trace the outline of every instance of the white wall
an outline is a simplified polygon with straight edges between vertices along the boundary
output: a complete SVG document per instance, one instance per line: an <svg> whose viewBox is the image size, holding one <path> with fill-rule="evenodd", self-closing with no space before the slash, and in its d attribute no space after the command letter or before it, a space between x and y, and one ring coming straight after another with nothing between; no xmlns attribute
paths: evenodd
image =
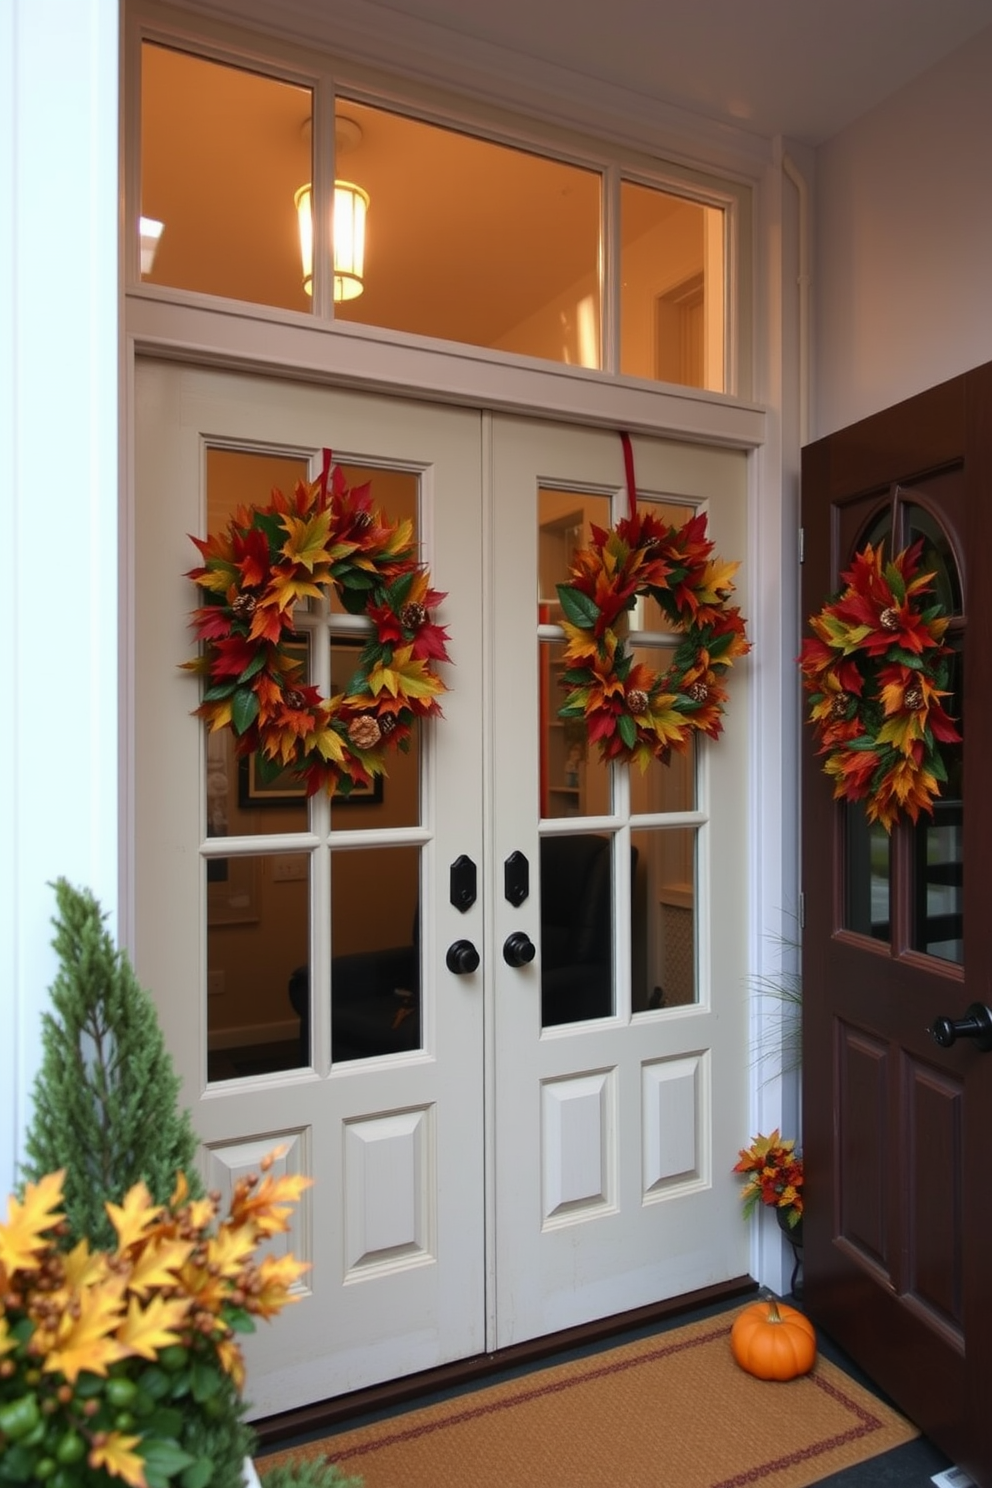
<svg viewBox="0 0 992 1488"><path fill-rule="evenodd" d="M814 437L823 435L992 358L992 27L987 30L825 144L817 152L817 232L814 274L816 311Z"/></svg>
<svg viewBox="0 0 992 1488"><path fill-rule="evenodd" d="M0 0L0 531L0 633L3 658L0 754L0 1219L27 1119L38 1050L39 1014L55 969L50 942L54 897L48 883L60 875L92 888L111 913L117 898L118 569L117 0Z"/></svg>

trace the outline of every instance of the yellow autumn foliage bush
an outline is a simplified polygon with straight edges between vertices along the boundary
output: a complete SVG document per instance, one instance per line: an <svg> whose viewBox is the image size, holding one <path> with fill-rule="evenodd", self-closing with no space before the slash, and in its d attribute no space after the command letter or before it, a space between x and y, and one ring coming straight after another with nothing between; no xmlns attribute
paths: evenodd
<svg viewBox="0 0 992 1488"><path fill-rule="evenodd" d="M48 1174L11 1199L0 1233L0 1484L41 1484L48 1488L97 1488L118 1477L132 1488L209 1488L215 1464L207 1457L193 1457L181 1444L183 1419L191 1410L211 1414L225 1389L244 1386L244 1361L236 1334L253 1331L255 1318L271 1318L295 1298L292 1289L307 1267L290 1255L258 1254L267 1239L288 1230L293 1207L311 1180L272 1173L275 1152L263 1161L261 1177L248 1176L235 1183L227 1216L219 1220L220 1196L191 1199L182 1173L169 1204L156 1205L143 1182L131 1187L120 1204L105 1205L118 1241L114 1250L92 1250L86 1238L67 1251L61 1249L63 1171Z"/></svg>

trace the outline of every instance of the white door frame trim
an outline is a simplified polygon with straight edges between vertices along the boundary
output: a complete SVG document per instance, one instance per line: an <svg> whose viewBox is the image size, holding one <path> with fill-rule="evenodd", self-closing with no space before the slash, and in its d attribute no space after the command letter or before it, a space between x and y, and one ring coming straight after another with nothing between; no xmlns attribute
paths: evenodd
<svg viewBox="0 0 992 1488"><path fill-rule="evenodd" d="M362 390L613 428L753 450L765 443L767 413L762 405L699 389L681 388L505 355L466 345L440 347L424 338L345 324L332 326L281 311L277 316L260 309L172 300L146 293L127 295L125 305L128 342L137 353L227 369L347 385Z"/></svg>

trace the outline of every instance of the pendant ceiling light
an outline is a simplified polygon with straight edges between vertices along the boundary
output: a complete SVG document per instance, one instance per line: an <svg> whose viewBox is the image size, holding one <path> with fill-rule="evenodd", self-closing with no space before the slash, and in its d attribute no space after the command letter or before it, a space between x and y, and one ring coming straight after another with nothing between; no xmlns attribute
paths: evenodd
<svg viewBox="0 0 992 1488"><path fill-rule="evenodd" d="M363 189L351 182L336 178L331 222L333 249L333 298L336 303L357 298L364 290L365 221L370 198ZM312 296L313 258L313 219L312 184L308 182L295 193L294 200L297 209L304 289ZM357 123L345 117L337 117L335 121L336 156L361 140L361 130Z"/></svg>

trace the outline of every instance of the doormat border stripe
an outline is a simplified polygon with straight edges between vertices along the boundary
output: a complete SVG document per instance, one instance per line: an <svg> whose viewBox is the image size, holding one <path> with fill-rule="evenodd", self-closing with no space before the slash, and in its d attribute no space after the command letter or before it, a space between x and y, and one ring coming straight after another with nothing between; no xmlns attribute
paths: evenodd
<svg viewBox="0 0 992 1488"><path fill-rule="evenodd" d="M812 1461L828 1452L862 1439L884 1428L885 1424L879 1416L869 1411L819 1373L812 1373L807 1377L811 1383L859 1418L860 1424L819 1442L811 1443L790 1453L715 1484L712 1488L740 1488L802 1463Z"/></svg>

